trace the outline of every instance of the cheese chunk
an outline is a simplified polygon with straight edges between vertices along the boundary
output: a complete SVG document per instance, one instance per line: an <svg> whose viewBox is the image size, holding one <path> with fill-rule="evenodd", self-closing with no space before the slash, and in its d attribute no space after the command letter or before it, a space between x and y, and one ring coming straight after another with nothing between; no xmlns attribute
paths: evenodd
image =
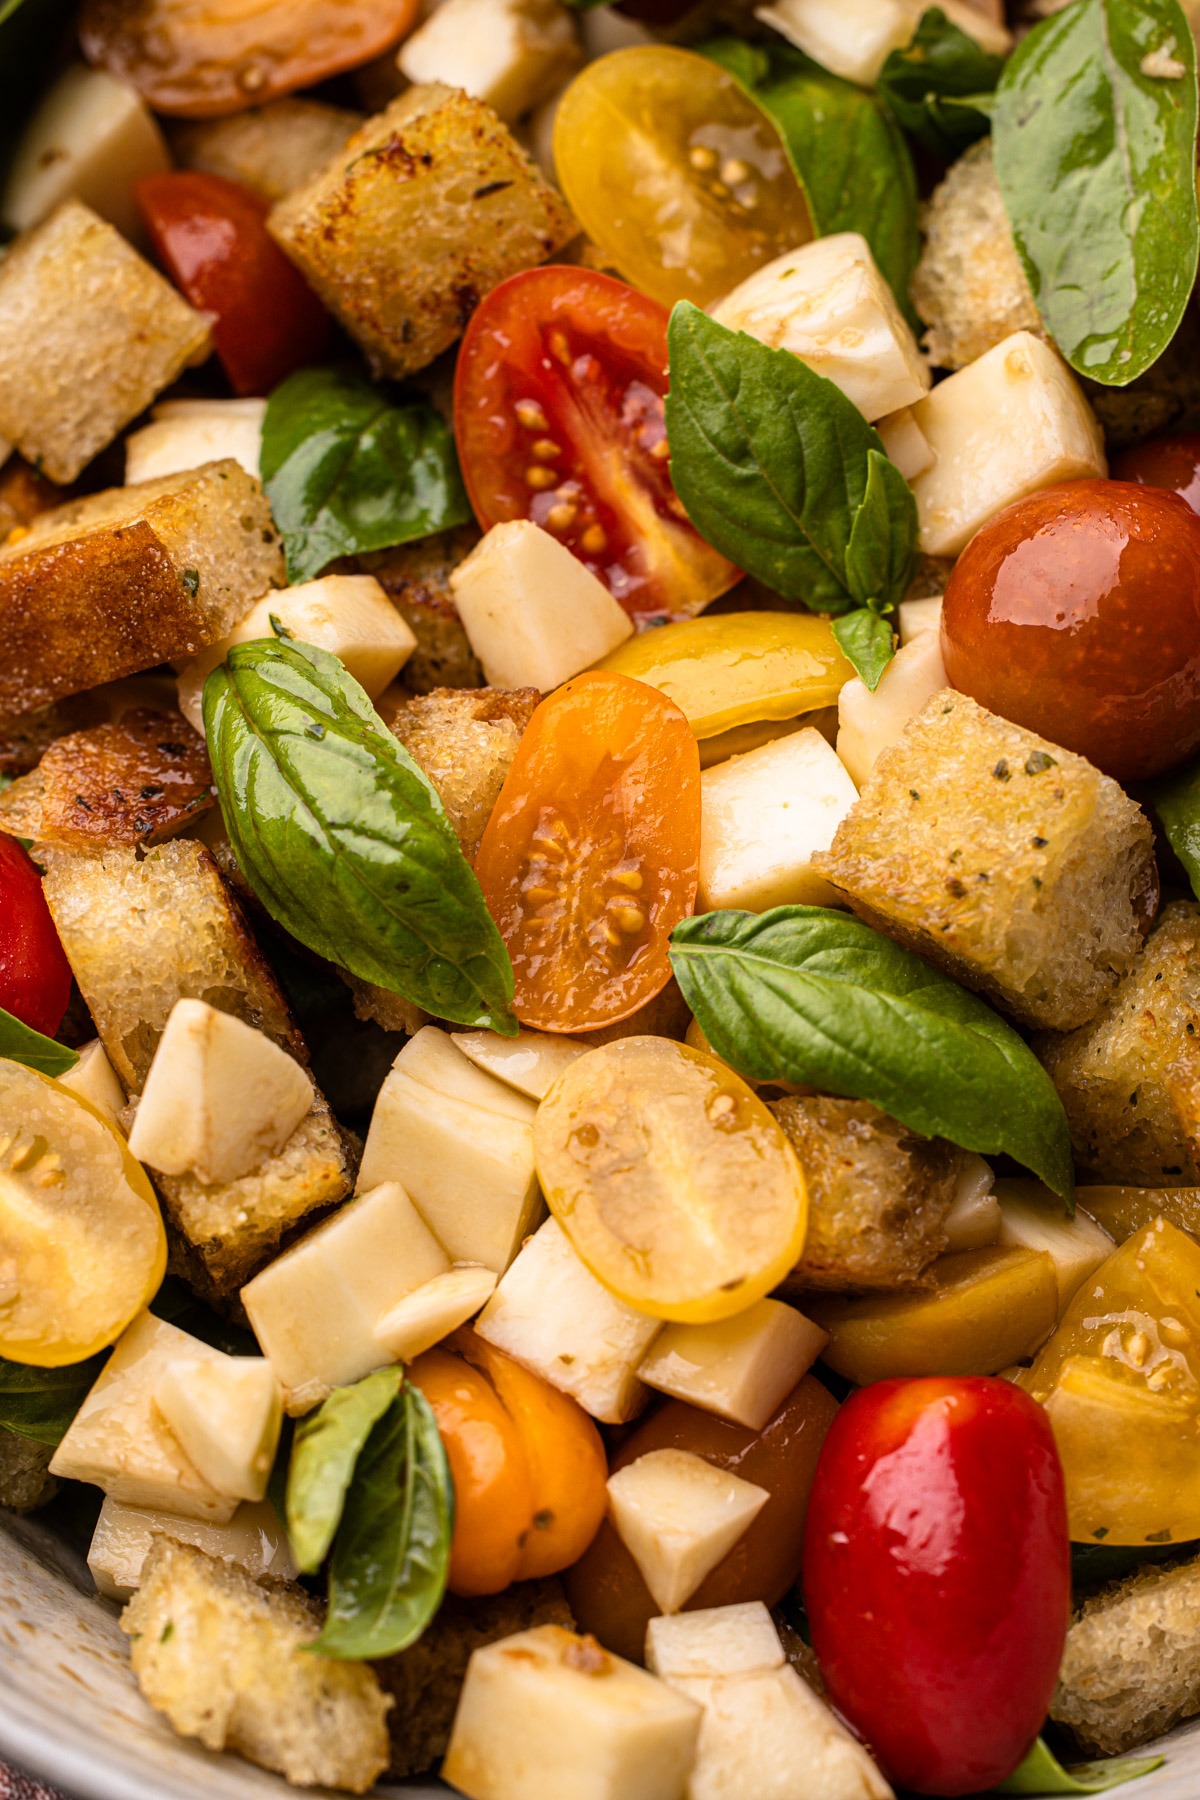
<svg viewBox="0 0 1200 1800"><path fill-rule="evenodd" d="M771 347L791 351L818 374L834 382L870 422L922 399L932 385L929 368L865 239L859 233L845 232L823 237L778 258L753 273L714 308L711 315L728 329L745 332Z"/></svg>
<svg viewBox="0 0 1200 1800"><path fill-rule="evenodd" d="M902 601L897 610L898 628L901 646L906 646L924 632L940 632L942 601L941 595L935 595Z"/></svg>
<svg viewBox="0 0 1200 1800"><path fill-rule="evenodd" d="M782 1401L811 1366L827 1341L827 1334L791 1306L766 1297L742 1313L714 1324L667 1324L639 1368L639 1377L649 1386L754 1431L760 1431Z"/></svg>
<svg viewBox="0 0 1200 1800"><path fill-rule="evenodd" d="M579 41L571 14L555 0L443 0L403 44L397 61L401 72L413 83L443 82L487 103L500 117L510 123L524 116L565 82L581 61Z"/></svg>
<svg viewBox="0 0 1200 1800"><path fill-rule="evenodd" d="M830 71L864 87L874 87L888 54L909 44L925 10L924 0L774 0L773 4L757 8L755 16L781 33L785 38ZM967 0L942 0L942 10L959 28L993 54L1006 55L1013 41L1007 30L981 15Z"/></svg>
<svg viewBox="0 0 1200 1800"><path fill-rule="evenodd" d="M646 1667L661 1678L670 1681L688 1677L749 1675L770 1672L786 1665L787 1658L768 1608L761 1602L746 1602L657 1617L648 1622L646 1639Z"/></svg>
<svg viewBox="0 0 1200 1800"><path fill-rule="evenodd" d="M257 480L260 473L262 434L267 402L261 399L177 400L162 402L153 409L152 422L126 438L125 485L132 485L199 468L213 461L231 459Z"/></svg>
<svg viewBox="0 0 1200 1800"><path fill-rule="evenodd" d="M535 1101L540 1101L560 1074L592 1045L592 1039L584 1037L566 1037L523 1029L516 1037L503 1037L486 1029L453 1033L453 1043L475 1066Z"/></svg>
<svg viewBox="0 0 1200 1800"><path fill-rule="evenodd" d="M934 463L934 452L917 423L910 405L905 405L898 410L876 420L875 424L889 459L896 464L906 481L912 481Z"/></svg>
<svg viewBox="0 0 1200 1800"><path fill-rule="evenodd" d="M999 1244L1047 1252L1053 1261L1058 1282L1060 1315L1084 1282L1116 1251L1116 1242L1098 1221L1081 1209L1068 1217L1061 1200L1036 1180L1004 1179L997 1182L995 1190L1000 1209Z"/></svg>
<svg viewBox="0 0 1200 1800"><path fill-rule="evenodd" d="M770 1498L767 1490L682 1449L662 1449L649 1452L610 1476L608 1484L609 1510L617 1532L636 1561L653 1599L664 1613L677 1613L743 1534Z"/></svg>
<svg viewBox="0 0 1200 1800"><path fill-rule="evenodd" d="M839 693L837 754L857 787L862 788L882 752L899 739L909 721L917 715L932 695L948 685L941 653L939 632L927 631L899 650L885 669L873 693L858 676L845 684Z"/></svg>
<svg viewBox="0 0 1200 1800"><path fill-rule="evenodd" d="M534 687L546 694L611 652L634 633L630 617L596 577L549 532L526 520L495 525L450 576L450 588L469 640L491 686L502 688Z"/></svg>
<svg viewBox="0 0 1200 1800"><path fill-rule="evenodd" d="M275 1371L264 1357L230 1357L219 1363L182 1358L167 1364L155 1387L155 1405L201 1475L220 1492L249 1502L264 1499L279 1440L282 1418L280 1387Z"/></svg>
<svg viewBox="0 0 1200 1800"><path fill-rule="evenodd" d="M989 1164L979 1155L970 1155L957 1179L952 1206L942 1222L946 1251L951 1252L986 1248L997 1243L1001 1224L1000 1204L996 1196L994 1174Z"/></svg>
<svg viewBox="0 0 1200 1800"><path fill-rule="evenodd" d="M147 1508L135 1507L105 1498L87 1556L88 1565L100 1594L119 1602L127 1601L140 1585L142 1568L157 1536L165 1536L196 1547L221 1560L235 1563L257 1580L291 1580L296 1573L285 1531L268 1501L240 1505L227 1524L211 1523Z"/></svg>
<svg viewBox="0 0 1200 1800"><path fill-rule="evenodd" d="M79 1059L75 1066L59 1077L60 1082L89 1102L114 1126L119 1129L119 1118L126 1105L125 1092L112 1067L101 1041L97 1038L86 1044L79 1050Z"/></svg>
<svg viewBox="0 0 1200 1800"><path fill-rule="evenodd" d="M390 1358L407 1362L433 1347L473 1317L491 1296L497 1285L496 1274L480 1267L464 1266L455 1268L434 1277L396 1303L376 1325L375 1336Z"/></svg>

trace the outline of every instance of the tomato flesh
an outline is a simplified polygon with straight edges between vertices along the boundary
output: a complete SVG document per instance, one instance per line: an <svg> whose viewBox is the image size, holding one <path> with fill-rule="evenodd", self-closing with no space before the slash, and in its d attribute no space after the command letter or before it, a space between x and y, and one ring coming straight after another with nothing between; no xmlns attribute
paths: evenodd
<svg viewBox="0 0 1200 1800"><path fill-rule="evenodd" d="M70 999L72 974L42 890L41 874L23 847L11 837L0 836L0 1006L30 1028L52 1037L60 1027Z"/></svg>
<svg viewBox="0 0 1200 1800"><path fill-rule="evenodd" d="M1196 512L1200 513L1200 433L1189 433L1148 440L1119 454L1111 464L1111 473L1116 480L1143 484L1168 490L1182 497Z"/></svg>
<svg viewBox="0 0 1200 1800"><path fill-rule="evenodd" d="M664 410L667 360L666 309L611 277L591 270L552 266L519 273L491 292L476 310L461 346L455 384L455 436L472 505L483 527L529 518L569 548L635 618L690 616L732 585L739 573L690 526L670 479Z"/></svg>
<svg viewBox="0 0 1200 1800"><path fill-rule="evenodd" d="M1143 778L1185 760L1200 743L1200 517L1178 496L1150 486L1087 479L1050 488L1014 504L981 530L963 552L948 581L942 612L941 642L949 683L997 714L1078 752L1119 781Z"/></svg>
<svg viewBox="0 0 1200 1800"><path fill-rule="evenodd" d="M268 203L250 190L223 177L186 170L142 178L134 190L159 258L192 306L215 315L213 334L219 357L237 395L264 395L295 370L320 359L328 345L332 321L321 303L266 230Z"/></svg>
<svg viewBox="0 0 1200 1800"><path fill-rule="evenodd" d="M803 1553L803 1589L813 1643L832 1703L868 1742L895 1785L921 1793L952 1796L988 1789L1011 1774L1037 1736L1055 1689L1070 1612L1070 1554L1063 1477L1048 1418L1021 1390L998 1378L936 1378L876 1382L846 1400L825 1441L809 1501Z"/></svg>

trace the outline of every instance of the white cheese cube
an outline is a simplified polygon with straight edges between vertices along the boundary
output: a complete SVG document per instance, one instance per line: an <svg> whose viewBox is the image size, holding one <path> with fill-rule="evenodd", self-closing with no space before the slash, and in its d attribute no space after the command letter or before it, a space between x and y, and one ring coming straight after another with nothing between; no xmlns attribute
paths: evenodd
<svg viewBox="0 0 1200 1800"><path fill-rule="evenodd" d="M176 400L159 403L153 410L151 423L130 435L126 442L125 485L133 485L198 468L212 461L233 459L254 478L259 478L263 423L268 403L261 398L203 400Z"/></svg>
<svg viewBox="0 0 1200 1800"><path fill-rule="evenodd" d="M294 1414L317 1405L334 1387L350 1383L395 1359L376 1338L376 1326L398 1299L449 1269L449 1259L401 1186L392 1181L361 1195L291 1245L242 1289L241 1298L258 1341L283 1386L285 1409Z"/></svg>
<svg viewBox="0 0 1200 1800"><path fill-rule="evenodd" d="M636 1562L653 1598L663 1613L677 1613L748 1528L770 1497L767 1490L684 1450L663 1449L650 1452L614 1473L608 1480L609 1511L618 1533Z"/></svg>
<svg viewBox="0 0 1200 1800"><path fill-rule="evenodd" d="M147 1508L134 1507L105 1498L88 1553L88 1565L100 1594L123 1604L139 1587L143 1565L156 1537L163 1535L201 1549L211 1556L239 1565L256 1580L291 1580L297 1574L286 1535L269 1501L241 1504L226 1525L202 1521Z"/></svg>
<svg viewBox="0 0 1200 1800"><path fill-rule="evenodd" d="M540 1101L561 1073L593 1045L590 1039L582 1037L570 1038L523 1029L512 1039L484 1029L453 1033L453 1043L475 1066L536 1101Z"/></svg>
<svg viewBox="0 0 1200 1800"><path fill-rule="evenodd" d="M897 610L898 627L901 646L905 647L921 634L927 632L940 632L942 598L939 594L902 601Z"/></svg>
<svg viewBox="0 0 1200 1800"><path fill-rule="evenodd" d="M646 1392L636 1373L662 1323L635 1311L606 1290L579 1259L556 1220L550 1217L524 1245L476 1322L476 1333L576 1400L594 1418L616 1424L633 1418L645 1404Z"/></svg>
<svg viewBox="0 0 1200 1800"><path fill-rule="evenodd" d="M947 1252L990 1247L997 1242L1001 1221L1000 1204L994 1191L995 1181L991 1166L980 1156L972 1155L957 1179L953 1203L943 1222Z"/></svg>
<svg viewBox="0 0 1200 1800"><path fill-rule="evenodd" d="M760 1431L782 1401L816 1360L829 1336L795 1308L766 1297L742 1313L714 1324L667 1324L638 1370L645 1384L751 1430Z"/></svg>
<svg viewBox="0 0 1200 1800"><path fill-rule="evenodd" d="M179 1359L168 1364L155 1386L155 1405L197 1470L218 1491L249 1502L263 1500L279 1441L282 1419L280 1384L271 1364L265 1358L228 1356L220 1363Z"/></svg>
<svg viewBox="0 0 1200 1800"><path fill-rule="evenodd" d="M757 8L755 16L781 33L784 37L829 70L864 87L874 86L888 54L909 44L925 9L925 0L774 0L774 4ZM942 9L955 24L991 53L1006 55L1013 41L1006 29L981 15L967 0L945 0Z"/></svg>
<svg viewBox="0 0 1200 1800"><path fill-rule="evenodd" d="M119 1127L119 1117L126 1104L124 1089L113 1070L100 1039L95 1039L81 1047L77 1064L58 1079L92 1105L113 1125Z"/></svg>
<svg viewBox="0 0 1200 1800"><path fill-rule="evenodd" d="M490 685L502 688L533 687L547 693L604 657L633 634L632 621L599 580L551 534L528 520L495 525L450 576L450 585L465 631Z"/></svg>
<svg viewBox="0 0 1200 1800"><path fill-rule="evenodd" d="M749 1602L656 1617L648 1622L646 1642L646 1666L659 1677L669 1681L689 1677L749 1675L770 1672L785 1665L787 1659L770 1613L762 1602Z"/></svg>
<svg viewBox="0 0 1200 1800"><path fill-rule="evenodd" d="M655 1677L558 1625L543 1625L477 1649L470 1658L441 1775L470 1800L682 1800L700 1726L700 1707Z"/></svg>
<svg viewBox="0 0 1200 1800"><path fill-rule="evenodd" d="M1060 1316L1081 1285L1116 1250L1116 1242L1098 1221L1080 1209L1072 1217L1065 1214L1062 1201L1036 1180L1002 1179L995 1184L1001 1219L997 1242L1003 1246L1018 1246L1048 1253L1053 1261L1059 1289L1059 1310Z"/></svg>
<svg viewBox="0 0 1200 1800"><path fill-rule="evenodd" d="M398 1054L393 1065L431 1091L512 1120L532 1126L536 1113L536 1103L515 1089L514 1084L505 1082L458 1046L455 1036L431 1024L417 1031ZM519 1040L497 1038L497 1043L514 1044ZM475 1035L485 1038L496 1034L481 1032Z"/></svg>
<svg viewBox="0 0 1200 1800"><path fill-rule="evenodd" d="M939 384L912 411L934 454L935 462L912 482L918 509L921 551L934 556L957 556L977 530L1010 504L1033 492L1072 479L1107 475L1102 431L1074 375L1056 351L1030 332L1016 333Z"/></svg>
<svg viewBox="0 0 1200 1800"><path fill-rule="evenodd" d="M911 482L934 463L934 452L917 423L910 405L906 405L885 417L878 418L875 423L888 457L898 468L906 481Z"/></svg>
<svg viewBox="0 0 1200 1800"><path fill-rule="evenodd" d="M755 271L711 310L714 318L728 329L745 332L771 347L791 351L818 374L834 382L870 422L922 398L932 385L929 368L865 239L858 233L844 232L814 240Z"/></svg>
<svg viewBox="0 0 1200 1800"><path fill-rule="evenodd" d="M136 180L168 170L172 163L157 123L134 89L101 70L75 64L67 68L42 99L18 144L0 202L0 221L15 231L27 231L42 222L60 203L74 196L135 243L143 241L146 230L132 191Z"/></svg>
<svg viewBox="0 0 1200 1800"><path fill-rule="evenodd" d="M407 1362L433 1347L473 1317L490 1298L498 1283L494 1272L478 1267L458 1267L434 1277L400 1300L384 1315L375 1328L375 1336L389 1358Z"/></svg>
<svg viewBox="0 0 1200 1800"><path fill-rule="evenodd" d="M413 83L446 83L488 103L507 123L521 118L564 82L583 59L572 15L555 0L444 0L402 45L397 63L401 72Z"/></svg>
<svg viewBox="0 0 1200 1800"><path fill-rule="evenodd" d="M940 648L940 634L927 630L906 646L902 646L885 669L873 693L858 676L847 682L839 692L837 754L857 787L864 785L882 751L899 740L908 722L920 712L930 697L948 685Z"/></svg>
<svg viewBox="0 0 1200 1800"><path fill-rule="evenodd" d="M219 1493L194 1467L157 1409L154 1398L159 1379L171 1362L180 1359L219 1363L223 1353L145 1311L126 1329L54 1454L50 1467L53 1475L96 1485L116 1501L226 1524L234 1514L237 1498Z"/></svg>
<svg viewBox="0 0 1200 1800"><path fill-rule="evenodd" d="M761 911L788 903L833 904L833 889L812 867L814 856L829 849L839 824L857 800L856 790L842 763L818 730L809 726L703 771L698 912L728 908Z"/></svg>
<svg viewBox="0 0 1200 1800"><path fill-rule="evenodd" d="M154 1055L128 1141L133 1156L164 1174L194 1172L205 1183L233 1182L278 1154L313 1106L313 1082L297 1061L260 1031L202 1001L186 998L175 1003Z"/></svg>

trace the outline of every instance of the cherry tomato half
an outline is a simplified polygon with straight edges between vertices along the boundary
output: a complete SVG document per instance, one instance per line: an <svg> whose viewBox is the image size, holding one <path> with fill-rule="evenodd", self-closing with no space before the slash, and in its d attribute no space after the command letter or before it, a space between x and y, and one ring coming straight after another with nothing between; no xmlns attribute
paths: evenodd
<svg viewBox="0 0 1200 1800"><path fill-rule="evenodd" d="M1063 1475L1046 1413L1006 1380L982 1377L878 1381L847 1399L825 1440L809 1502L803 1554L803 1588L813 1644L832 1702L871 1746L895 1785L929 1795L958 1795L988 1789L1011 1773L1035 1740L1055 1689L1070 1612L1070 1554Z"/></svg>
<svg viewBox="0 0 1200 1800"><path fill-rule="evenodd" d="M72 975L42 890L41 873L21 845L10 837L0 835L0 1006L32 1029L52 1037L60 1027L70 998Z"/></svg>
<svg viewBox="0 0 1200 1800"><path fill-rule="evenodd" d="M1043 490L1012 505L983 528L967 546L950 576L943 602L941 640L948 681L990 710L1081 754L1119 781L1149 776L1183 760L1200 744L1200 519L1181 498L1153 487L1103 480L1082 480Z"/></svg>
<svg viewBox="0 0 1200 1800"><path fill-rule="evenodd" d="M472 505L483 527L528 518L560 539L634 616L691 616L735 583L739 573L690 526L670 480L663 404L667 382L667 313L661 306L608 275L585 269L549 265L515 275L488 294L472 316L458 357L454 406L456 440Z"/></svg>
<svg viewBox="0 0 1200 1800"><path fill-rule="evenodd" d="M1120 453L1111 463L1110 471L1115 480L1144 484L1176 493L1200 514L1200 432L1151 439Z"/></svg>
<svg viewBox="0 0 1200 1800"><path fill-rule="evenodd" d="M157 253L170 275L192 305L215 316L213 334L219 356L236 394L263 396L294 370L320 359L329 341L331 322L327 311L266 230L267 202L247 188L222 176L188 171L177 171L142 178L134 189Z"/></svg>
<svg viewBox="0 0 1200 1800"><path fill-rule="evenodd" d="M572 1032L598 1029L630 1016L668 984L670 932L695 906L700 828L700 773L697 743L681 710L656 690L619 674L590 670L570 681L539 706L526 729L485 831L475 863L476 876L512 959L516 987L514 1007L522 1023L542 1030Z"/></svg>

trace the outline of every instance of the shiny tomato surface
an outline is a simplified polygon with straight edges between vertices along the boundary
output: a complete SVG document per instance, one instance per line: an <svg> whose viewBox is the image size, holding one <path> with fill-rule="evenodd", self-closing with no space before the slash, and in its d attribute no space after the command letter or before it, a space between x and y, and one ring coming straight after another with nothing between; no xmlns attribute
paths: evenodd
<svg viewBox="0 0 1200 1800"><path fill-rule="evenodd" d="M1186 759L1200 743L1200 519L1180 497L1157 488L1116 481L1084 480L1053 487L1018 501L981 529L962 554L950 576L943 603L941 641L949 683L996 713L1084 756L1122 782L1149 776Z"/></svg>
<svg viewBox="0 0 1200 1800"><path fill-rule="evenodd" d="M472 505L483 527L529 518L571 549L634 617L690 616L732 585L739 573L690 526L670 480L664 410L667 375L667 309L616 279L591 270L551 265L517 274L492 291L473 314L459 353L455 387L455 436Z"/></svg>
<svg viewBox="0 0 1200 1800"><path fill-rule="evenodd" d="M1200 513L1200 433L1186 433L1151 439L1120 453L1111 464L1111 473L1116 480L1144 484L1174 492L1187 501L1194 511Z"/></svg>
<svg viewBox="0 0 1200 1800"><path fill-rule="evenodd" d="M218 354L237 395L265 395L286 376L324 355L332 325L327 311L266 230L267 203L249 189L224 177L191 171L176 171L141 179L134 190L157 253L168 273L193 306L215 316L213 332Z"/></svg>
<svg viewBox="0 0 1200 1800"><path fill-rule="evenodd" d="M1070 1552L1062 1471L1047 1414L1011 1383L987 1376L875 1382L846 1400L825 1441L809 1501L803 1555L803 1591L815 1651L833 1704L868 1742L894 1784L920 1793L953 1796L987 1790L1014 1770L1041 1729L1057 1680L1070 1610Z"/></svg>
<svg viewBox="0 0 1200 1800"><path fill-rule="evenodd" d="M0 835L0 1007L33 1029L52 1037L60 1026L70 998L72 974L43 894L40 872L22 846L10 837Z"/></svg>

